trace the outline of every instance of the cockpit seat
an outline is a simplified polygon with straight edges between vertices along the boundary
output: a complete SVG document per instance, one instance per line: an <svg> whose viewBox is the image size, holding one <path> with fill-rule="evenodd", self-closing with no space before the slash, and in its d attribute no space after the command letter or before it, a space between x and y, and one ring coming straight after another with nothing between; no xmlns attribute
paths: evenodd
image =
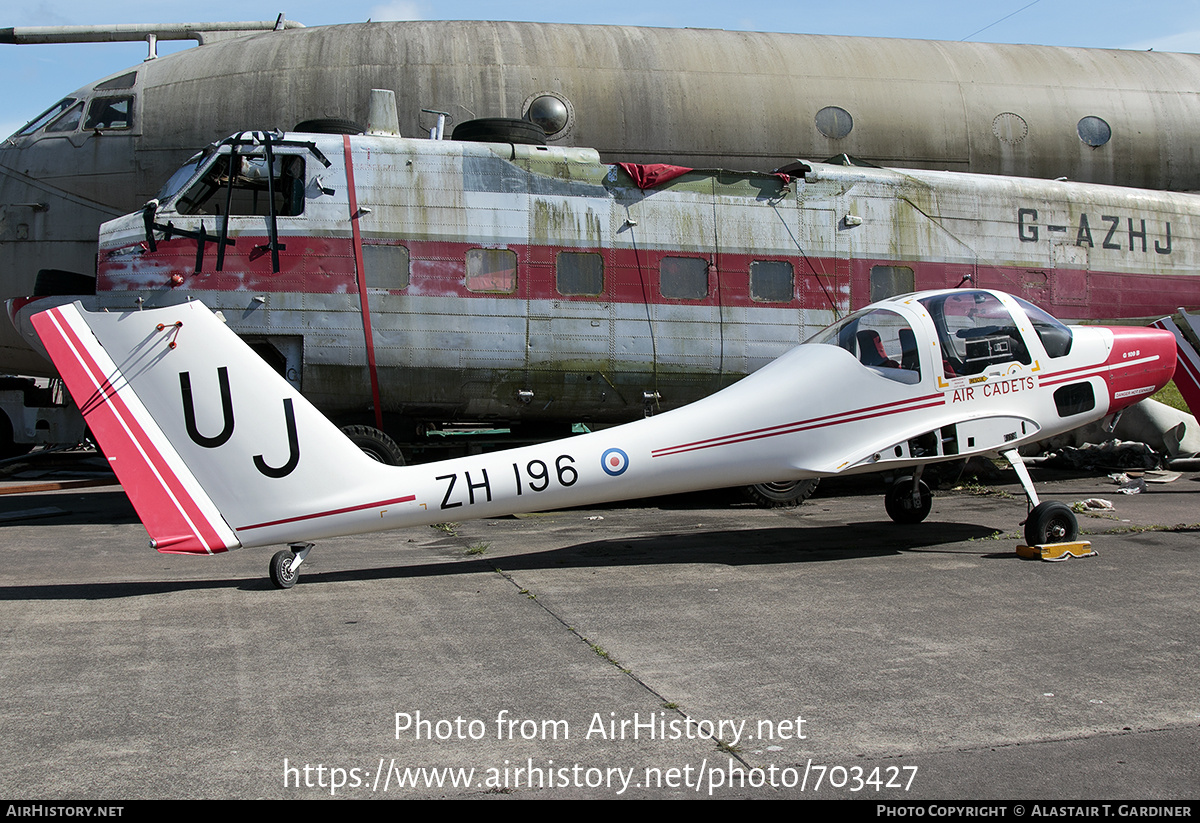
<svg viewBox="0 0 1200 823"><path fill-rule="evenodd" d="M899 364L888 358L879 334L876 330L864 330L857 333L857 338L860 362L864 365L876 367L899 368Z"/></svg>

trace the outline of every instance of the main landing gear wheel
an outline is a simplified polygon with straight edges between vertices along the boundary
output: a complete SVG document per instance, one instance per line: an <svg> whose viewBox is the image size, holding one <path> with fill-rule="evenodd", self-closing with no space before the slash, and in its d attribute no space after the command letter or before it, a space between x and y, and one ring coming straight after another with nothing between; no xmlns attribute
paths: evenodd
<svg viewBox="0 0 1200 823"><path fill-rule="evenodd" d="M1072 510L1064 503L1053 501L1046 501L1038 504L1031 510L1024 524L1024 533L1026 544L1032 546L1043 545L1049 543L1063 543L1077 540L1079 533L1077 518Z"/></svg>
<svg viewBox="0 0 1200 823"><path fill-rule="evenodd" d="M928 516L932 505L932 495L930 489L923 481L917 480L914 495L914 481L911 476L898 479L887 491L885 497L885 508L889 516L894 522L902 524L913 524L921 522Z"/></svg>

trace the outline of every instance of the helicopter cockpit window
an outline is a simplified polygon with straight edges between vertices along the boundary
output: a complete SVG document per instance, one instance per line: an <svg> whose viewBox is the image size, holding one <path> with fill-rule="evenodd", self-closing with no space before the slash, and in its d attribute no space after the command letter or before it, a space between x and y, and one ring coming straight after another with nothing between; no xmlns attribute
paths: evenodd
<svg viewBox="0 0 1200 823"><path fill-rule="evenodd" d="M57 133L70 132L75 130L83 114L83 102L78 102L48 125L46 129L46 133Z"/></svg>
<svg viewBox="0 0 1200 823"><path fill-rule="evenodd" d="M133 96L107 96L93 99L89 105L86 119L84 125L84 129L129 129L132 123Z"/></svg>
<svg viewBox="0 0 1200 823"><path fill-rule="evenodd" d="M114 90L132 88L136 82L137 72L129 72L114 78L100 83L95 86L96 91Z"/></svg>
<svg viewBox="0 0 1200 823"><path fill-rule="evenodd" d="M962 292L923 299L921 302L929 312L937 329L942 350L944 374L949 377L979 374L992 365L1014 362L1030 365L1031 361L1030 353L1010 312L995 296L982 292Z"/></svg>
<svg viewBox="0 0 1200 823"><path fill-rule="evenodd" d="M921 374L918 348L914 331L902 316L890 310L876 309L853 314L809 339L806 343L837 345L856 357L862 365L886 378L909 384L919 383Z"/></svg>
<svg viewBox="0 0 1200 823"><path fill-rule="evenodd" d="M14 137L20 137L32 134L40 129L58 116L77 102L74 98L65 98L54 105L44 112L14 135Z"/></svg>
<svg viewBox="0 0 1200 823"><path fill-rule="evenodd" d="M267 162L263 155L240 155L221 154L208 169L176 202L176 209L180 214L229 215L249 215L266 216L270 214L269 195L273 188L274 198L274 215L284 217L301 215L304 209L305 169L303 156L275 153L268 180Z"/></svg>
<svg viewBox="0 0 1200 823"><path fill-rule="evenodd" d="M195 174L199 167L207 161L209 154L202 152L195 155L175 172L171 176L155 196L163 204L170 198L176 195L182 188Z"/></svg>

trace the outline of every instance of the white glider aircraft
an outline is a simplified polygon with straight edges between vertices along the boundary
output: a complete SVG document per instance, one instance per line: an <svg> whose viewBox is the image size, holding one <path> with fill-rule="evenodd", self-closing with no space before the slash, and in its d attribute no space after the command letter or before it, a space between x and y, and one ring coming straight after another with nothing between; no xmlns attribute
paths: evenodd
<svg viewBox="0 0 1200 823"><path fill-rule="evenodd" d="M372 461L201 303L125 313L89 313L75 303L36 315L34 325L150 534L151 546L164 553L213 554L240 547L290 544L270 562L271 579L282 589L294 585L301 564L318 538L737 485L911 468L886 494L887 513L899 523L920 522L931 509L931 492L919 478L923 465L978 454L1001 454L1016 468L1030 502L1024 537L1030 545L1073 540L1079 529L1065 504L1039 501L1017 448L1103 417L1159 390L1172 376L1176 360L1174 337L1154 328L1066 327L1035 306L1000 292L952 289L890 298L850 315L736 384L686 407L629 424L554 442L415 466L391 467Z"/></svg>

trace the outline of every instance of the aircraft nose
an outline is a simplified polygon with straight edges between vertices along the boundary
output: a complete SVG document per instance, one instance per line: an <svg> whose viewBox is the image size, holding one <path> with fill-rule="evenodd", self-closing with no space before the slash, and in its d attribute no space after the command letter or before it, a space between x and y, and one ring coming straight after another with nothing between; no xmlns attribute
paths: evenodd
<svg viewBox="0 0 1200 823"><path fill-rule="evenodd" d="M1174 337L1170 332L1152 328L1119 327L1110 329L1114 336L1113 346L1108 362L1110 366L1108 377L1110 396L1110 412L1132 405L1158 391L1172 379L1176 366L1176 345Z"/></svg>

